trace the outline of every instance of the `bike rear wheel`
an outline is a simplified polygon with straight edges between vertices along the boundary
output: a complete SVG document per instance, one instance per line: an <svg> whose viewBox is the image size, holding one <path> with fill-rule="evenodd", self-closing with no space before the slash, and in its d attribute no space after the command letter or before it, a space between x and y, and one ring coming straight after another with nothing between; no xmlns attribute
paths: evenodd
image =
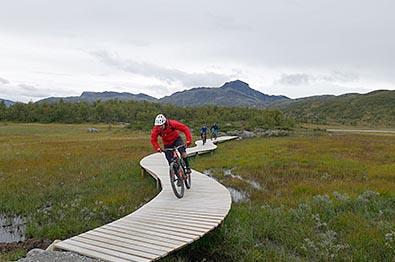
<svg viewBox="0 0 395 262"><path fill-rule="evenodd" d="M170 166L169 171L170 177L170 181L173 191L177 198L182 198L184 194L184 188L183 177L184 173L182 168L180 166L176 165L173 164L175 163L171 163Z"/></svg>

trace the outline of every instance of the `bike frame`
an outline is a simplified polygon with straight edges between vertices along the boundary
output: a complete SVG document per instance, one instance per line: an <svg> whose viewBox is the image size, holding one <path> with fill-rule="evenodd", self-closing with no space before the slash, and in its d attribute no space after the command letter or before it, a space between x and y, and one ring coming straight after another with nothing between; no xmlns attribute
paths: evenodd
<svg viewBox="0 0 395 262"><path fill-rule="evenodd" d="M202 133L201 136L203 143L204 145L207 139L207 133Z"/></svg>
<svg viewBox="0 0 395 262"><path fill-rule="evenodd" d="M185 172L185 167L183 166L181 162L182 158L181 154L178 149L181 147L185 146L187 145L183 144L181 145L173 148L169 148L162 150L165 151L173 151L173 156L172 163L175 163L181 166Z"/></svg>

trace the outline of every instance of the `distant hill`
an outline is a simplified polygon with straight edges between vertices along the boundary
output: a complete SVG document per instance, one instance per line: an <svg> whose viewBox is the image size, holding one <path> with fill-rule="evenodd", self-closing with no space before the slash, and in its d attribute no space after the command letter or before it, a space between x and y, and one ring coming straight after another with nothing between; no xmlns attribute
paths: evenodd
<svg viewBox="0 0 395 262"><path fill-rule="evenodd" d="M282 96L273 96L264 94L254 89L250 88L248 84L239 80L228 82L218 88L201 87L174 93L174 94L159 99L160 103L173 104L184 106L218 105L221 106L240 106L259 107L263 107L275 101L289 100L289 98Z"/></svg>
<svg viewBox="0 0 395 262"><path fill-rule="evenodd" d="M53 103L58 102L62 99L65 102L94 102L99 100L104 101L110 100L131 101L129 100L136 101L144 101L157 102L157 99L148 95L140 93L141 94L135 94L124 92L123 93L108 91L103 92L83 92L80 96L68 97L53 97L45 98L36 102L42 102Z"/></svg>
<svg viewBox="0 0 395 262"><path fill-rule="evenodd" d="M330 95L310 97L272 103L270 107L280 109L288 115L301 122L307 122L321 124L333 124L331 123L354 125L389 126L395 126L395 90L379 90L364 94L351 93L338 96Z"/></svg>
<svg viewBox="0 0 395 262"><path fill-rule="evenodd" d="M8 100L0 98L0 104L2 102L8 107L14 104L15 102Z"/></svg>
<svg viewBox="0 0 395 262"><path fill-rule="evenodd" d="M337 96L333 95L328 95L316 96L294 99L283 96L268 95L253 89L246 83L239 80L226 83L220 87L200 87L175 93L169 96L158 99L142 93L138 94L113 92L83 92L81 96L67 97L51 97L38 101L38 103L46 102L53 103L63 100L65 102L87 102L115 100L126 101L146 101L165 104L173 104L179 106L196 107L206 105L214 105L232 107L250 107L280 109L287 115L299 122L305 122L321 124L341 124L354 125L387 126L395 127L395 91L383 90L379 90L365 94L351 93ZM2 99L8 107L15 102Z"/></svg>
<svg viewBox="0 0 395 262"><path fill-rule="evenodd" d="M278 101L289 100L289 98L282 96L273 96L264 94L254 89L250 88L248 84L237 79L236 81L228 82L222 86L217 88L213 87L201 87L174 93L174 94L159 99L143 94L138 94L111 92L83 92L81 96L65 97L51 97L36 101L40 103L42 102L53 103L61 101L73 103L76 102L88 102L113 100L130 101L143 101L156 102L168 104L172 104L182 106L197 106L208 105L231 106L266 107L265 106L273 102Z"/></svg>

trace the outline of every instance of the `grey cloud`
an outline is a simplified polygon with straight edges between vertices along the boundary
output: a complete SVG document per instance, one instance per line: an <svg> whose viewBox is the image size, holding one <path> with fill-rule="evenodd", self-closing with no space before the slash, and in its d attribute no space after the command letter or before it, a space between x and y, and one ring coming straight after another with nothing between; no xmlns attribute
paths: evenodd
<svg viewBox="0 0 395 262"><path fill-rule="evenodd" d="M355 73L349 72L334 71L329 75L319 77L323 80L330 82L351 82L356 81L360 79L359 75Z"/></svg>
<svg viewBox="0 0 395 262"><path fill-rule="evenodd" d="M223 15L215 14L211 12L208 16L210 22L213 27L221 30L238 31L248 31L253 29L253 27L244 21L243 17L238 17L236 18L232 16L227 16Z"/></svg>
<svg viewBox="0 0 395 262"><path fill-rule="evenodd" d="M18 93L22 95L33 97L41 97L48 96L48 94L52 93L51 90L46 89L38 87L33 85L25 84L18 84Z"/></svg>
<svg viewBox="0 0 395 262"><path fill-rule="evenodd" d="M2 2L2 10L6 10L0 17L0 50L5 50L0 61L0 67L15 71L13 75L20 75L19 81L36 81L40 77L29 78L22 68L9 69L15 60L18 65L31 60L29 67L41 71L68 72L72 73L74 88L83 88L80 83L86 83L93 79L86 75L107 73L108 68L102 67L95 73L92 65L83 58L70 55L70 49L87 50L118 50L123 54L136 53L141 61L154 55L161 61L170 54L177 62L181 61L191 68L203 65L221 65L227 73L230 67L239 67L244 70L253 69L246 74L252 79L265 74L265 67L276 75L284 68L291 70L277 80L282 83L296 85L342 83L357 81L364 86L384 83L390 88L395 86L395 34L389 33L394 31L395 18L394 14L395 1L385 0L350 0L346 1L288 0L271 1L267 0L235 1L220 0L182 1L139 1L115 0L111 2L90 0L82 1L15 0ZM93 55L104 63L116 69L161 80L162 84L180 82L186 87L206 85L218 85L235 77L228 75L207 72L187 73L180 67L175 69L131 60L106 52ZM54 55L50 58L23 56L26 47ZM304 68L314 68L314 74L305 74ZM1 88L13 85L0 80ZM47 75L41 79L56 79L56 75ZM81 67L91 72L85 74L78 71ZM328 73L337 68L342 68L338 72ZM15 48L14 53L6 51ZM286 96L289 89L284 88Z"/></svg>
<svg viewBox="0 0 395 262"><path fill-rule="evenodd" d="M152 44L148 42L141 39L125 39L124 41L129 44L133 46L140 47L148 47Z"/></svg>
<svg viewBox="0 0 395 262"><path fill-rule="evenodd" d="M276 83L284 85L298 86L303 85L308 85L314 83L320 82L337 83L344 83L353 82L359 80L359 76L355 73L349 72L334 71L329 74L320 74L312 75L314 74L301 73L289 74L283 73L277 81L276 79Z"/></svg>
<svg viewBox="0 0 395 262"><path fill-rule="evenodd" d="M68 36L78 41L93 45L102 40L111 44L125 42L144 46L148 43L155 43L152 48L165 46L180 49L196 50L190 55L199 60L212 59L276 67L312 66L327 69L342 64L352 67L366 68L370 71L380 71L384 68L395 68L395 35L391 34L395 20L393 13L395 2L386 0L351 0L347 1L287 0L272 1L264 0L249 1L247 5L242 1L229 2L224 0L180 1L137 1L115 0L111 3L104 1L48 1L44 0L24 1L22 9L20 0L2 2L2 8L7 11L0 16L0 31L13 34L56 37Z"/></svg>
<svg viewBox="0 0 395 262"><path fill-rule="evenodd" d="M152 85L147 87L147 90L149 90L149 92L145 92L149 95L153 96L157 98L161 98L162 97L170 94L173 93L179 90L173 90L167 87L168 86L158 85Z"/></svg>
<svg viewBox="0 0 395 262"><path fill-rule="evenodd" d="M71 74L57 73L52 72L40 71L33 71L33 73L46 75L59 76L72 76Z"/></svg>
<svg viewBox="0 0 395 262"><path fill-rule="evenodd" d="M0 77L0 83L3 84L8 84L11 82L6 79Z"/></svg>
<svg viewBox="0 0 395 262"><path fill-rule="evenodd" d="M313 81L315 81L316 78L310 75L302 73L297 73L299 74L282 74L280 78L277 82L280 84L287 85L296 85L296 86L308 84Z"/></svg>
<svg viewBox="0 0 395 262"><path fill-rule="evenodd" d="M110 66L118 68L120 70L134 74L141 75L158 79L165 82L169 84L175 82L179 81L186 87L190 87L199 86L203 84L210 85L217 85L226 81L233 77L233 75L224 75L211 72L199 73L188 73L177 69L173 69L160 66L154 64L139 62L129 59L124 59L120 57L114 53L110 53L106 51L102 50L102 51L91 52L92 55L97 58L103 63Z"/></svg>

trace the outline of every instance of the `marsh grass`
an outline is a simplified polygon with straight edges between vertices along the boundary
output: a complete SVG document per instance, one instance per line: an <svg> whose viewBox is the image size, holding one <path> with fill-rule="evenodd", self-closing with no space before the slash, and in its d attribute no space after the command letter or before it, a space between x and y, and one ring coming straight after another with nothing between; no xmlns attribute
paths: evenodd
<svg viewBox="0 0 395 262"><path fill-rule="evenodd" d="M279 138L259 138L225 143L213 154L198 156L192 160L193 169L207 170L223 184L248 193L250 198L245 202L233 205L229 215L218 229L169 257L163 261L368 261L394 261L395 250L395 136L340 134L327 135L322 132ZM117 126L95 125L101 132L92 134L87 132L88 125L0 124L0 212L6 214L21 215L28 218L27 237L46 239L65 238L82 232L128 214L156 195L155 184L149 176L140 176L139 160L151 152L147 133L134 132ZM0 260L20 257L24 251L18 250L0 255ZM224 174L224 170L230 170L234 176ZM259 183L260 187L254 187L251 181Z"/></svg>
<svg viewBox="0 0 395 262"><path fill-rule="evenodd" d="M14 261L19 259L25 255L26 253L26 252L23 248L19 248L11 251L4 252L0 252L0 261Z"/></svg>
<svg viewBox="0 0 395 262"><path fill-rule="evenodd" d="M217 261L394 261L395 252L395 136L388 136L320 133L319 135L296 135L284 138L259 138L222 144L217 152L208 156L201 156L193 160L193 166L198 170L208 170L223 184L249 193L250 197L248 203L233 204L229 215L219 229L167 259L171 261L187 258L193 261L201 261L205 259ZM231 170L234 175L244 178L244 180L225 175L223 170ZM261 189L253 187L247 180L259 182Z"/></svg>
<svg viewBox="0 0 395 262"><path fill-rule="evenodd" d="M149 200L156 194L155 183L147 176L140 176L139 160L152 151L145 133L134 132L118 126L94 125L99 129L99 133L88 133L87 128L93 125L69 125L53 124L49 125L33 124L0 124L0 210L1 214L18 214L28 219L26 234L27 238L50 239L63 239L109 222L130 213Z"/></svg>

